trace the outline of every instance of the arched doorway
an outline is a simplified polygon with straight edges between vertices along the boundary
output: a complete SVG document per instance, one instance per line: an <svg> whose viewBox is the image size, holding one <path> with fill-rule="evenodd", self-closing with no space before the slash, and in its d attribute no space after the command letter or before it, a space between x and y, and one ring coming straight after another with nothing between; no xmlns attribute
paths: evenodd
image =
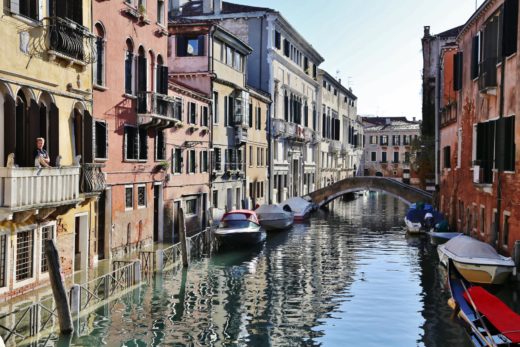
<svg viewBox="0 0 520 347"><path fill-rule="evenodd" d="M382 173L378 171L379 172L376 172L375 176L378 177L383 177L383 174Z"/></svg>

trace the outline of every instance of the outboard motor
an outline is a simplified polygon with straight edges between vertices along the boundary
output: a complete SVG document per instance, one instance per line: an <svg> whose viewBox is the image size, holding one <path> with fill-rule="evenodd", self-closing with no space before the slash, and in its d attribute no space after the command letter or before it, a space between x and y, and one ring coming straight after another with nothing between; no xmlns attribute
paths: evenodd
<svg viewBox="0 0 520 347"><path fill-rule="evenodd" d="M428 213L425 214L424 219L422 224L423 228L429 231L430 230L434 227L434 218L432 214L428 212Z"/></svg>

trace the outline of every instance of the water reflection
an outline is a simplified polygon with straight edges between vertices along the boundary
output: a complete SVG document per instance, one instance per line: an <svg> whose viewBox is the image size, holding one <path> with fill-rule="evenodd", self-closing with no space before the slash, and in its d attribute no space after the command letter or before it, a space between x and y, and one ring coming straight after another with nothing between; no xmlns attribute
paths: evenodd
<svg viewBox="0 0 520 347"><path fill-rule="evenodd" d="M269 235L265 244L257 248L223 252L190 264L189 271L176 269L155 277L151 283L98 310L81 322L80 336L73 339L75 345L141 346L177 345L232 346L239 345L270 346L469 346L465 333L458 324L450 319L451 311L446 303L449 295L443 288L444 280L437 266L437 254L426 238L405 237L401 222L407 206L392 197L376 193L367 194L351 202L336 201L327 211L319 211L307 225L299 224L289 231Z"/></svg>

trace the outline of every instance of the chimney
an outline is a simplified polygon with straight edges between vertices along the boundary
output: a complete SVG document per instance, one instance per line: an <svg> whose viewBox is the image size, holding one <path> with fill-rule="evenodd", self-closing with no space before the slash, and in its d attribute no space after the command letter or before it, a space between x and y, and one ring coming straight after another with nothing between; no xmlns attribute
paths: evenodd
<svg viewBox="0 0 520 347"><path fill-rule="evenodd" d="M213 14L213 0L203 0L203 14Z"/></svg>
<svg viewBox="0 0 520 347"><path fill-rule="evenodd" d="M430 26L424 26L424 37L430 37Z"/></svg>
<svg viewBox="0 0 520 347"><path fill-rule="evenodd" d="M214 0L213 8L215 15L217 15L221 13L222 9L222 0Z"/></svg>

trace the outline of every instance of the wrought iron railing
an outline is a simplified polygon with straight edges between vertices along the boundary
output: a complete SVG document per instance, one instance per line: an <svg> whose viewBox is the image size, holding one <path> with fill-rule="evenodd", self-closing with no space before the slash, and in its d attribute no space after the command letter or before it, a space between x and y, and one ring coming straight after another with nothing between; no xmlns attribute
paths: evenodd
<svg viewBox="0 0 520 347"><path fill-rule="evenodd" d="M46 18L49 23L48 28L48 52L52 54L56 54L76 60L88 63L94 62L96 58L94 40L94 36L90 33L89 29L67 18L54 17Z"/></svg>
<svg viewBox="0 0 520 347"><path fill-rule="evenodd" d="M479 82L479 90L482 91L491 88L497 87L497 58L490 58L483 60L480 64L480 74L478 84Z"/></svg>
<svg viewBox="0 0 520 347"><path fill-rule="evenodd" d="M102 168L105 167L105 164L95 163L88 163L84 164L82 168L83 174L82 181L83 179L83 192L86 193L102 192L106 187L106 182L104 173L102 172Z"/></svg>
<svg viewBox="0 0 520 347"><path fill-rule="evenodd" d="M176 105L179 101L172 97L162 94L154 92L148 91L138 93L137 108L137 114L163 118L168 120L181 119L180 115L175 113L182 111L182 108L176 107Z"/></svg>
<svg viewBox="0 0 520 347"><path fill-rule="evenodd" d="M40 344L46 347L48 340L56 336L56 332L54 326L58 319L56 308L53 297L50 296L38 302L29 304L24 307L21 303L20 307L0 316L0 335L7 346L16 345L26 339L39 335L41 339ZM44 330L49 334L45 337L40 335Z"/></svg>

